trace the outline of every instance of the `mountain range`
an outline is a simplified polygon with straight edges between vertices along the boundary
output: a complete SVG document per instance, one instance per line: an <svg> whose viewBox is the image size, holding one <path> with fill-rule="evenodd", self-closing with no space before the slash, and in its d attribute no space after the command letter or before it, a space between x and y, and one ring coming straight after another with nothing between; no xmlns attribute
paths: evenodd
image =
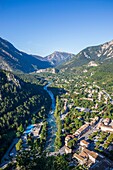
<svg viewBox="0 0 113 170"><path fill-rule="evenodd" d="M1 38L0 39L0 68L7 70L14 71L20 71L26 73L32 72L38 69L42 68L46 68L51 67L51 63L46 60L45 60L41 57L40 56L30 55L26 53L22 52L15 48L12 44L5 40Z"/></svg>
<svg viewBox="0 0 113 170"><path fill-rule="evenodd" d="M62 65L58 68L67 70L71 68L72 70L75 67L86 65L91 66L89 65L94 66L95 66L105 63L113 63L113 40L109 42L106 42L106 43L96 46L94 46L88 47L79 52L77 55L67 62L62 64Z"/></svg>
<svg viewBox="0 0 113 170"><path fill-rule="evenodd" d="M79 52L77 55L65 52L62 52L56 51L53 53L45 57L40 57L42 56L28 54L24 52L20 51L16 48L9 42L1 38L0 39L0 68L6 70L13 71L17 71L21 72L28 73L36 71L40 69L51 68L56 67L61 70L66 70L64 71L71 69L71 70L75 67L86 65L91 66L96 66L106 62L113 62L113 40L97 46L94 46L88 47Z"/></svg>
<svg viewBox="0 0 113 170"><path fill-rule="evenodd" d="M65 61L67 61L72 58L73 54L62 52L55 52L49 56L43 57L36 55L31 55L24 52L20 51L16 48L9 42L1 38L0 39L0 68L5 70L14 71L20 71L26 73L34 72L35 71L39 69L42 69L54 67L60 64Z"/></svg>
<svg viewBox="0 0 113 170"><path fill-rule="evenodd" d="M68 61L75 56L75 55L71 53L63 52L55 51L55 52L45 57L46 60L50 62L53 66L57 66L62 64L63 63Z"/></svg>

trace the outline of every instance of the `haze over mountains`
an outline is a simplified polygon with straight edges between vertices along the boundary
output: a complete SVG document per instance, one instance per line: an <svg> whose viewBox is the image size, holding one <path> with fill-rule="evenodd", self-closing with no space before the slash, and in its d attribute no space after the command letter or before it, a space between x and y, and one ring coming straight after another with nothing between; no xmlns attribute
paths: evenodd
<svg viewBox="0 0 113 170"><path fill-rule="evenodd" d="M56 51L53 53L45 57L44 57L33 55L28 54L18 50L9 42L1 38L0 39L0 68L5 70L14 71L20 71L26 73L34 72L35 71L39 69L51 68L52 67L57 67L60 69L64 69L66 70L71 68L80 66L87 65L92 62L94 66L95 65L102 64L102 63L109 62L113 62L113 40L109 42L107 42L101 45L88 47L83 50L77 54L77 55L65 52L60 52Z"/></svg>

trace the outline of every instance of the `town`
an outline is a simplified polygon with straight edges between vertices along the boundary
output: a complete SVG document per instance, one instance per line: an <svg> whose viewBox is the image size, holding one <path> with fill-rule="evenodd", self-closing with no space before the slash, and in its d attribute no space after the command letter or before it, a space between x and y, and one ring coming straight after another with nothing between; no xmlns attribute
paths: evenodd
<svg viewBox="0 0 113 170"><path fill-rule="evenodd" d="M113 162L112 158L113 150L113 117L112 113L113 107L113 102L112 98L113 94L111 92L108 88L104 88L99 85L95 82L88 81L88 76L67 76L64 78L61 77L65 75L58 75L54 74L54 78L51 73L42 73L41 77L47 77L43 82L45 88L48 92L51 97L52 101L52 108L46 121L45 120L38 123L31 124L24 129L21 124L17 131L17 137L8 150L2 159L2 163L3 167L12 160L15 161L18 154L20 154L24 151L31 151L34 146L38 149L35 150L35 157L39 157L42 152L47 151L47 156L65 155L69 165L69 167L73 167L82 166L86 169L99 170L101 165L102 170L108 167L113 167ZM57 101L53 100L55 95L56 100ZM56 101L56 106L54 105ZM50 150L52 147L52 151Z"/></svg>
<svg viewBox="0 0 113 170"><path fill-rule="evenodd" d="M113 140L113 133L112 135L113 129L113 121L108 118L104 119L99 119L99 117L95 117L90 123L87 122L82 126L72 135L67 135L65 138L65 150L66 154L72 154L72 158L78 161L73 162L76 164L86 165L87 167L92 169L101 166L101 169L103 166L103 169L109 165L109 164L113 166L113 162L111 161L101 154L94 151L96 148L97 152L99 149L100 151L106 149L106 153L110 154L109 153L108 151L112 151L113 147L113 144L111 143ZM77 139L76 142L75 147L73 150L70 146L69 143L75 139ZM99 143L96 143L100 141L100 145ZM104 133L102 134L102 132L106 132ZM101 133L102 135L100 135ZM101 138L101 142L100 140Z"/></svg>
<svg viewBox="0 0 113 170"><path fill-rule="evenodd" d="M97 82L93 82L87 81L89 77L85 76L81 78L80 76L75 77L71 75L71 77L66 75L66 78L58 77L54 77L53 81L53 85L60 88L64 88L67 92L59 97L58 105L60 108L58 112L61 122L62 126L62 130L61 135L66 137L64 139L65 149L65 153L70 156L70 161L72 166L82 165L90 169L98 169L100 168L104 169L108 167L113 167L112 155L113 151L113 117L112 112L113 106L113 102L112 98L113 94L108 88L104 89L100 86L95 83ZM105 91L109 91L109 94ZM51 79L51 74L50 77ZM48 78L49 80L49 75Z"/></svg>

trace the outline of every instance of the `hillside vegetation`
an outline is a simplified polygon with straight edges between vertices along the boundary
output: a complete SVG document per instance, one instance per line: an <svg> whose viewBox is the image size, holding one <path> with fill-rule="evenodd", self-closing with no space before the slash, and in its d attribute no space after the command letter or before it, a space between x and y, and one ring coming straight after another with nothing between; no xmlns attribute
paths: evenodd
<svg viewBox="0 0 113 170"><path fill-rule="evenodd" d="M35 84L32 84L26 80L26 82L19 78L13 74L12 73L0 70L0 90L1 88L0 95L0 144L0 158L1 158L8 147L11 143L13 138L16 136L16 132L18 128L22 125L24 129L29 123L35 123L40 120L44 119L50 108L51 102L52 101L44 89L43 91L43 86Z"/></svg>

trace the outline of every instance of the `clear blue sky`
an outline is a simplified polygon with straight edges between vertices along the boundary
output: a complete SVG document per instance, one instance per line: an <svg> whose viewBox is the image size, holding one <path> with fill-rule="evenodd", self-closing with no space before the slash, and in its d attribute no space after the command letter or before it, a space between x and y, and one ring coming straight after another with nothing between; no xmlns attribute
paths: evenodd
<svg viewBox="0 0 113 170"><path fill-rule="evenodd" d="M5 39L6 39L12 43L19 49L29 53L45 56L55 51L64 51L68 52L77 53L84 48L88 46L100 44L113 39L113 0L0 0L0 36Z"/></svg>

